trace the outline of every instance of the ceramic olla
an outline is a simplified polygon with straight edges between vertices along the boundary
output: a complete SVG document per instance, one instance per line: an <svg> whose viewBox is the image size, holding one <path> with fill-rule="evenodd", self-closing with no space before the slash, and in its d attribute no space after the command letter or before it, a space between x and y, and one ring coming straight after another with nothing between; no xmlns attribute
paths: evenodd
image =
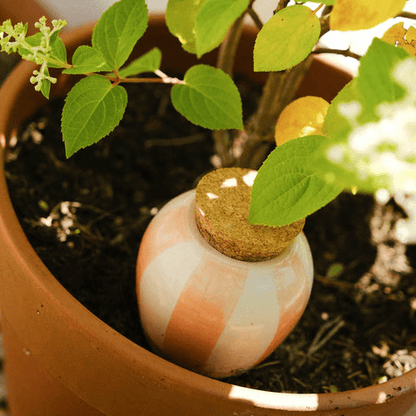
<svg viewBox="0 0 416 416"><path fill-rule="evenodd" d="M281 253L271 259L260 261L245 261L233 258L218 251L198 227L195 190L191 190L177 197L164 206L153 219L143 237L139 251L137 267L137 293L141 320L144 332L152 348L155 352L184 367L211 377L220 378L236 374L257 365L270 355L286 337L299 320L307 304L311 291L313 276L313 267L310 249L304 233L300 232ZM222 239L225 233L216 229Z"/></svg>

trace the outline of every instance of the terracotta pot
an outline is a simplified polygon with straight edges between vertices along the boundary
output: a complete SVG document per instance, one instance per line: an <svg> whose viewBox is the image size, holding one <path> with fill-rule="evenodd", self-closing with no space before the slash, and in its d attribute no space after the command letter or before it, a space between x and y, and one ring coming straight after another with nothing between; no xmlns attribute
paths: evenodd
<svg viewBox="0 0 416 416"><path fill-rule="evenodd" d="M34 28L34 24L40 17L45 16L50 20L50 16L48 12L39 5L39 4L32 0L3 0L0 4L0 23L8 19L11 19L13 24L20 22L29 23L28 31L29 35L35 33L36 29Z"/></svg>
<svg viewBox="0 0 416 416"><path fill-rule="evenodd" d="M5 366L9 404L13 416L120 416L145 415L160 416L299 416L303 415L336 416L403 416L415 402L416 370L383 384L355 391L327 394L290 394L265 392L236 386L202 376L177 366L140 347L122 336L93 315L66 291L48 270L36 254L26 238L13 210L7 190L2 161L0 168L0 302L5 354ZM28 82L33 66L23 62L15 70L0 90L0 152L2 160L7 140L15 134L17 128L24 118L45 102ZM162 19L153 19L147 34L138 44L141 51L157 45L163 50L163 66L167 71L175 67L178 72L188 65L192 57L182 51L177 41L172 44ZM345 74L316 60L306 82L314 87L309 92L315 95L318 85L324 86L320 93L330 100L349 77ZM246 31L237 64L236 72L251 71L252 31ZM87 43L92 29L88 27L66 34L65 41L72 50L78 43ZM59 93L67 88L68 77L61 76L55 92Z"/></svg>

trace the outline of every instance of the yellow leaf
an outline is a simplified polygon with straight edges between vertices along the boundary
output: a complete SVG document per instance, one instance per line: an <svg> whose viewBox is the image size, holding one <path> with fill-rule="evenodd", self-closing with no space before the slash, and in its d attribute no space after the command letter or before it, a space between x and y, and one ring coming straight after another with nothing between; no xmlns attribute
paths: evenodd
<svg viewBox="0 0 416 416"><path fill-rule="evenodd" d="M406 0L337 0L331 13L330 22L330 26L331 30L337 30L344 31L369 29L395 16L402 11L403 7L405 6Z"/></svg>
<svg viewBox="0 0 416 416"><path fill-rule="evenodd" d="M311 135L321 135L323 131L321 131L329 105L327 101L322 98L314 96L305 96L297 99L293 101L283 110L278 119L275 129L275 137L276 145L278 146L290 140L300 137Z"/></svg>
<svg viewBox="0 0 416 416"><path fill-rule="evenodd" d="M403 26L403 22L399 22L388 29L384 34L381 39L384 41L403 48L409 53L416 57L416 30L414 27L410 27L407 31Z"/></svg>
<svg viewBox="0 0 416 416"><path fill-rule="evenodd" d="M381 39L384 41L397 46L400 45L401 47L403 42L404 44L404 39L406 35L406 30L403 26L403 22L399 22L388 29L384 34Z"/></svg>
<svg viewBox="0 0 416 416"><path fill-rule="evenodd" d="M410 26L407 32L406 39L409 43L416 41L416 28L412 26Z"/></svg>

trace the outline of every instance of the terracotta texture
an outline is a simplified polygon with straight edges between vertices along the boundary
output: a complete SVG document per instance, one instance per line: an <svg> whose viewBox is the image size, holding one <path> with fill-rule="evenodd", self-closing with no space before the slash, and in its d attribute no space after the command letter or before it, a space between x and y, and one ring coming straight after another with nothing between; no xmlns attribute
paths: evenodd
<svg viewBox="0 0 416 416"><path fill-rule="evenodd" d="M260 262L249 262L233 259L215 250L203 237L198 230L195 217L195 191L190 191L177 197L164 206L151 222L142 240L137 263L137 288L141 321L147 338L155 350L175 362L200 373L218 378L230 376L260 363L283 341L301 317L309 299L313 278L313 265L309 246L303 233L298 236L283 253L273 259Z"/></svg>
<svg viewBox="0 0 416 416"><path fill-rule="evenodd" d="M4 340L7 387L12 416L125 416L129 415L176 416L319 416L403 416L415 402L416 370L383 384L360 390L341 393L300 395L264 392L235 386L205 377L179 367L137 346L103 323L76 301L54 278L33 250L20 227L7 192L2 161L0 165L0 302ZM33 65L21 63L0 90L0 159L2 160L6 142L14 133L20 122L44 102L28 81ZM178 62L180 70L189 63L190 56L182 51L178 43L170 44L167 31L161 20L154 20L147 35L139 44L142 51L158 45L164 53L164 66L167 71ZM348 79L348 75L316 61L306 82L313 87L307 93L315 94L319 91L329 101ZM238 72L253 68L244 59L250 56L254 37L245 31L245 39L237 59L239 65ZM87 42L91 34L91 27L66 34L65 40L70 47ZM54 88L55 93L66 89L67 77L60 77L58 88ZM326 73L318 75L323 68Z"/></svg>

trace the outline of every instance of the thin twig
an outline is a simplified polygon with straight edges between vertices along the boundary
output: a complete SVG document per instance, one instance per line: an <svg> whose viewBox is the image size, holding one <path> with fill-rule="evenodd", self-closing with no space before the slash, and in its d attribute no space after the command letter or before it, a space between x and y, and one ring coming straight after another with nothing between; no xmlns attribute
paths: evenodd
<svg viewBox="0 0 416 416"><path fill-rule="evenodd" d="M318 6L313 10L312 11L315 15L319 10L325 6L324 4L321 4Z"/></svg>
<svg viewBox="0 0 416 416"><path fill-rule="evenodd" d="M333 320L328 322L321 326L307 352L307 356L311 356L315 353L327 343L345 324L345 321L341 319L340 315ZM330 328L331 328L327 334L323 338L323 334Z"/></svg>
<svg viewBox="0 0 416 416"><path fill-rule="evenodd" d="M169 147L174 146L174 147L186 145L191 144L202 141L206 138L206 133L198 133L196 134L182 137L178 137L166 139L161 139L155 138L146 140L144 143L144 147L147 149L153 147Z"/></svg>
<svg viewBox="0 0 416 416"><path fill-rule="evenodd" d="M326 14L328 15L323 15L320 19L321 28L320 37L320 38L330 31L330 27L329 22L330 18L330 14Z"/></svg>
<svg viewBox="0 0 416 416"><path fill-rule="evenodd" d="M315 274L314 278L321 283L327 286L337 287L339 288L351 290L355 290L356 289L356 285L355 284L343 281L332 279L329 278L321 275Z"/></svg>
<svg viewBox="0 0 416 416"><path fill-rule="evenodd" d="M288 6L288 3L291 1L289 0L282 0L284 1L280 1L279 0L278 5L275 10L274 13L275 14L284 8Z"/></svg>
<svg viewBox="0 0 416 416"><path fill-rule="evenodd" d="M253 370L257 370L273 366L277 365L281 365L282 363L282 362L278 360L276 361L272 361L261 364L254 367L248 370L248 371Z"/></svg>
<svg viewBox="0 0 416 416"><path fill-rule="evenodd" d="M120 78L108 76L106 78L111 81L113 82L124 83L155 83L176 84L184 84L184 81L177 78L173 78L169 77L165 78L133 78L135 77L127 78Z"/></svg>
<svg viewBox="0 0 416 416"><path fill-rule="evenodd" d="M258 15L254 9L250 6L247 10L248 15L250 16L257 28L261 29L263 27L263 23Z"/></svg>
<svg viewBox="0 0 416 416"><path fill-rule="evenodd" d="M404 11L400 13L395 17L400 17L407 18L411 19L416 20L416 13L406 12Z"/></svg>
<svg viewBox="0 0 416 416"><path fill-rule="evenodd" d="M314 54L320 54L324 53L333 54L343 55L343 56L355 58L355 59L359 60L361 59L361 55L355 53L350 51L350 49L344 50L340 49L336 49L326 48L320 47L322 48L318 48L311 52Z"/></svg>

